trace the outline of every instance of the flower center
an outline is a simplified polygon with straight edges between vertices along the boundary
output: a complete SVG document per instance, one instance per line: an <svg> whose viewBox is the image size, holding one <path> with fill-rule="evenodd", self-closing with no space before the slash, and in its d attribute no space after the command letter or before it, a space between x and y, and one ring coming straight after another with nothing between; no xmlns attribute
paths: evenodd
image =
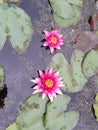
<svg viewBox="0 0 98 130"><path fill-rule="evenodd" d="M56 44L57 42L57 38L56 37L52 37L51 40L52 43Z"/></svg>
<svg viewBox="0 0 98 130"><path fill-rule="evenodd" d="M48 78L45 82L45 84L48 88L52 88L53 84L53 80L49 79Z"/></svg>

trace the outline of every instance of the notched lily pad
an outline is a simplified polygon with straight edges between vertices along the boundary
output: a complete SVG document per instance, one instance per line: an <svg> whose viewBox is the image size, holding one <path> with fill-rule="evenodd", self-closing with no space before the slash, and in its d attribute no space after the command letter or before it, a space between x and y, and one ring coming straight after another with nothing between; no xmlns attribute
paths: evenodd
<svg viewBox="0 0 98 130"><path fill-rule="evenodd" d="M64 113L65 109L66 109L68 104L69 104L70 100L70 97L66 95L60 96L62 95L58 95L58 96L56 99L55 98L53 103L48 103L47 106L46 115L44 124L46 129L50 130L54 130L54 128L57 130L63 129L66 130L72 130L76 125L79 119L79 112L75 111L71 111L67 112Z"/></svg>
<svg viewBox="0 0 98 130"><path fill-rule="evenodd" d="M69 65L66 59L62 53L58 53L53 56L51 60L51 62L49 66L50 68L52 67L54 71L60 71L60 77L62 77L65 84L64 88L61 88L64 90L70 92L76 92L82 90L84 86L87 81L87 80L84 76L83 72L82 71L82 63L84 56L83 52L79 50L75 50L72 55L71 59L71 63Z"/></svg>
<svg viewBox="0 0 98 130"><path fill-rule="evenodd" d="M0 16L1 14L0 23L0 50L2 49L6 41L6 37L8 37L11 43L13 48L14 48L16 52L20 54L24 52L27 48L28 47L30 42L32 38L33 32L34 32L33 29L30 17L27 15L25 11L15 5L11 4L10 3L10 7L7 3L2 3L4 4L0 4Z"/></svg>
<svg viewBox="0 0 98 130"><path fill-rule="evenodd" d="M40 95L38 94L34 95L33 95L26 99L26 101L20 106L16 120L16 122L5 129L8 130L13 130L11 129L20 130L39 130L37 129L44 130L54 130L54 124L56 129L56 130L60 130L61 128L65 129L64 127L66 126L66 130L70 130L75 127L78 121L79 117L79 112L75 111L71 111L64 113L65 110L71 99L69 96L65 95L58 95L58 97L54 99L54 102L49 102L48 98L47 98L44 100L42 100ZM60 121L59 123L57 122ZM68 123L69 122L71 123Z"/></svg>
<svg viewBox="0 0 98 130"><path fill-rule="evenodd" d="M80 19L81 15L81 8L80 8L82 5L82 0L72 0L74 1L70 0L59 0L61 1L57 0L50 0L50 4L52 8L52 11L54 19L57 23L59 26L67 28L65 27L67 27L71 25L75 25Z"/></svg>

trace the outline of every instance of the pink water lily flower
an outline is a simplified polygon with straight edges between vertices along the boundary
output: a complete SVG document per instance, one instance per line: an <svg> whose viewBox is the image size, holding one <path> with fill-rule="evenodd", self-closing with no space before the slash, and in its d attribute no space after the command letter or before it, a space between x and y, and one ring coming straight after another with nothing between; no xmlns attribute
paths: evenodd
<svg viewBox="0 0 98 130"><path fill-rule="evenodd" d="M44 99L47 95L51 101L52 103L53 101L54 96L56 99L56 94L61 94L62 96L62 93L60 89L64 86L64 84L62 80L63 79L59 77L59 72L53 72L53 70L52 69L48 69L44 72L39 70L39 78L32 79L31 81L34 83L35 83L34 90L33 94L40 93L42 93L42 99Z"/></svg>
<svg viewBox="0 0 98 130"><path fill-rule="evenodd" d="M44 29L45 37L45 43L44 41L43 46L48 46L50 48L50 52L53 53L55 48L57 49L61 49L60 46L64 44L62 39L62 35L58 33L58 30L53 30L50 32L49 32L45 30Z"/></svg>

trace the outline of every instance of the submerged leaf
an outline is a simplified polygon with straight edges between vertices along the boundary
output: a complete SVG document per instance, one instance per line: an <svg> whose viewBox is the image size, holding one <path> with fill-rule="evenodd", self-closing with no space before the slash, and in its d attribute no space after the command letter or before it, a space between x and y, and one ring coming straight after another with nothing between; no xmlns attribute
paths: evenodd
<svg viewBox="0 0 98 130"><path fill-rule="evenodd" d="M1 15L0 20L0 50L2 49L5 43L6 39L7 36L9 38L13 48L14 48L16 52L20 54L24 52L27 48L28 47L30 42L32 38L33 32L34 32L33 29L32 24L30 18L25 12L25 11L15 5L13 5L13 4L9 6L6 2L5 4L0 4L0 17Z"/></svg>

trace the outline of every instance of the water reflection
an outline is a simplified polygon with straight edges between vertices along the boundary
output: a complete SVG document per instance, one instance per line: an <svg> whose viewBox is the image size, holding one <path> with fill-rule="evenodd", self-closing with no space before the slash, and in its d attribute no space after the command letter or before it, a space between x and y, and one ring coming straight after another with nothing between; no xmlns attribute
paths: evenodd
<svg viewBox="0 0 98 130"><path fill-rule="evenodd" d="M2 107L3 109L5 104L4 101L5 97L6 99L7 93L7 89L6 85L4 85L4 89L0 91L0 110Z"/></svg>

